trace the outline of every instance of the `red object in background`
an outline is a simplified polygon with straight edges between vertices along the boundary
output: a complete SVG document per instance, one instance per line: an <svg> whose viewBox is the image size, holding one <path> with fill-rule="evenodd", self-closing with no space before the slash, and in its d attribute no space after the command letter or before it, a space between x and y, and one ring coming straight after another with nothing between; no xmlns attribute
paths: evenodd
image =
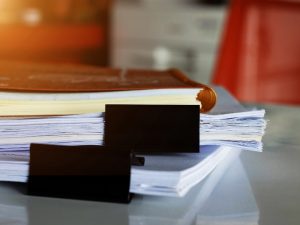
<svg viewBox="0 0 300 225"><path fill-rule="evenodd" d="M300 104L300 1L270 0L232 0L226 25L214 76L213 83L224 87L240 100L246 102L269 103Z"/></svg>

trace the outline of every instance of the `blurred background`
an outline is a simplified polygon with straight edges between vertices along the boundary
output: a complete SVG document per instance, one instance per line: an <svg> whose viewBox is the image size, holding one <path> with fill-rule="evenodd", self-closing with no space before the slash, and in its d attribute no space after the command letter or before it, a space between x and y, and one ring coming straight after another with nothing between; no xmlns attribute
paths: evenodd
<svg viewBox="0 0 300 225"><path fill-rule="evenodd" d="M29 61L64 62L89 64L100 65L108 65L109 57L109 42L108 38L110 25L108 21L111 15L111 6L109 1L97 0L0 0L0 59L10 60Z"/></svg>
<svg viewBox="0 0 300 225"><path fill-rule="evenodd" d="M46 62L62 62L126 68L141 68L164 69L172 67L179 68L191 78L202 83L212 83L224 86L240 100L247 102L266 102L292 104L300 104L300 92L298 86L300 82L300 50L299 46L300 34L300 0L294 0L131 0L0 0L0 60L8 60Z"/></svg>
<svg viewBox="0 0 300 225"><path fill-rule="evenodd" d="M113 1L103 0L0 0L0 59L10 60L49 61L58 61L117 67L130 67L163 69L173 67L179 68L192 78L205 83L209 82L209 77L212 71L226 10L226 1L218 0L162 0L117 0Z"/></svg>

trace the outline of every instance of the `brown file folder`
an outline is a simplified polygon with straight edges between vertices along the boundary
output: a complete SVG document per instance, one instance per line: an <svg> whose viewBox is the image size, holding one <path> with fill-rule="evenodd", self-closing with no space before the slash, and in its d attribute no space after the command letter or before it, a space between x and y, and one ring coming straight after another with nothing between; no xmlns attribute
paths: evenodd
<svg viewBox="0 0 300 225"><path fill-rule="evenodd" d="M193 81L177 69L171 69L163 71L146 70L138 69L130 69L126 70L122 69L104 68L90 66L76 65L54 64L21 63L9 62L0 62L0 90L5 91L41 92L89 92L139 90L152 89L175 88L198 88L201 90L196 97L201 103L201 112L207 112L215 105L217 96L213 89L203 84Z"/></svg>

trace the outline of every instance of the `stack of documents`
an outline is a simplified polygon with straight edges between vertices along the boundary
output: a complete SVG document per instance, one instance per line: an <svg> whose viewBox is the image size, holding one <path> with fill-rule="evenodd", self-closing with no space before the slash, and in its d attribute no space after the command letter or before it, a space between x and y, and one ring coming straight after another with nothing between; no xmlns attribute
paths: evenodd
<svg viewBox="0 0 300 225"><path fill-rule="evenodd" d="M175 196L183 196L195 185L205 178L220 162L231 158L235 155L242 149L261 151L262 149L261 139L265 128L264 110L247 111L233 98L226 92L222 89L216 88L219 97L219 101L213 111L209 114L200 114L200 141L201 149L199 154L187 154L157 155L145 156L145 166L141 167L133 167L131 173L131 192L136 193L156 195ZM28 174L29 150L30 143L45 143L65 145L101 145L103 141L104 118L105 118L104 112L96 113L92 110L87 114L60 116L24 117L3 117L0 121L0 180L5 181L26 182ZM186 97L194 95L197 89L185 89ZM144 94L146 91L139 91ZM156 100L152 104L157 104ZM153 92L160 92L156 90Z"/></svg>
<svg viewBox="0 0 300 225"><path fill-rule="evenodd" d="M130 224L152 224L175 225L185 225L189 224L206 225L235 225L239 224L248 225L253 225L258 224L259 212L248 177L241 161L237 156L233 159L225 160L207 177L205 181L198 184L183 198L179 199L169 198L163 198L162 201L156 201L152 199L148 199L147 203L143 205L144 198L139 198L135 199L135 204L129 205L129 218ZM144 207L140 207L141 203Z"/></svg>
<svg viewBox="0 0 300 225"><path fill-rule="evenodd" d="M227 92L224 89L216 88L219 97L218 103L212 111L208 114L201 114L200 119L200 145L223 145L255 151L262 151L262 139L266 126L266 122L264 118L265 110L247 110L235 99Z"/></svg>
<svg viewBox="0 0 300 225"><path fill-rule="evenodd" d="M145 166L133 166L131 170L131 177L130 192L134 193L143 194L169 196L183 196L195 185L201 181L222 161L226 159L229 160L240 152L237 150L233 151L229 148L217 146L206 146L201 149L201 154L195 153L191 154L187 153L178 154L156 155L149 155L145 156ZM29 163L29 154L17 153L2 152L0 155L0 181L27 182Z"/></svg>
<svg viewBox="0 0 300 225"><path fill-rule="evenodd" d="M29 150L30 143L43 143L67 145L101 145L103 137L103 113L98 114L87 114L70 116L50 117L23 118L21 117L12 119L8 118L0 120L0 151L8 152L9 151L16 152L23 151L28 152Z"/></svg>
<svg viewBox="0 0 300 225"><path fill-rule="evenodd" d="M26 107L28 115L41 115L44 111L53 114L60 114L73 113L80 109L87 114L82 114L63 116L23 117L19 116L14 118L10 117L3 117L0 121L0 151L28 151L30 143L42 143L71 145L102 144L104 125L104 105L99 102L104 101L105 103L148 104L200 104L194 99L199 89L189 89L167 90L160 90L134 91L116 92L117 98L113 97L113 92L107 93L97 93L93 95L87 93L74 95L66 94L44 94L48 99L44 104L40 104L41 100L36 103L33 99L40 98L43 94L29 94L31 99L24 102L29 105ZM200 145L222 145L241 148L249 150L258 151L262 151L262 145L261 141L266 125L264 118L265 110L252 110L248 111L231 96L227 92L220 88L216 88L219 98L218 102L214 109L208 114L200 114ZM24 106L7 100L7 102L2 101L0 105L0 109L4 109L1 113L5 110L10 110L10 115L15 115L24 114ZM88 100L73 100L81 97L88 98ZM67 99L61 102L60 98ZM17 110L22 108L21 112ZM100 112L93 112L97 110Z"/></svg>

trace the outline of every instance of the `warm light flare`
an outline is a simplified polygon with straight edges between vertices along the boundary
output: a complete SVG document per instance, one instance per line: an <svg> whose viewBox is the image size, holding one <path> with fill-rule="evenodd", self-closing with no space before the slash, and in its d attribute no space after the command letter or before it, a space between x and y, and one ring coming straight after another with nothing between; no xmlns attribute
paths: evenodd
<svg viewBox="0 0 300 225"><path fill-rule="evenodd" d="M28 25L36 25L40 23L42 19L42 15L40 11L41 10L39 10L35 8L29 8L25 10L24 11L22 17L23 22L27 24Z"/></svg>
<svg viewBox="0 0 300 225"><path fill-rule="evenodd" d="M17 5L15 4L18 3L14 1L0 0L0 24L4 23L9 23L15 20L16 20L15 9Z"/></svg>
<svg viewBox="0 0 300 225"><path fill-rule="evenodd" d="M108 11L109 9L108 0L92 0L88 1L84 0L0 0L0 60L35 61L85 63L107 65L108 58L107 47L103 44L107 41L106 32L108 24ZM97 4L101 2L102 4L106 3L107 8L103 8Z"/></svg>

